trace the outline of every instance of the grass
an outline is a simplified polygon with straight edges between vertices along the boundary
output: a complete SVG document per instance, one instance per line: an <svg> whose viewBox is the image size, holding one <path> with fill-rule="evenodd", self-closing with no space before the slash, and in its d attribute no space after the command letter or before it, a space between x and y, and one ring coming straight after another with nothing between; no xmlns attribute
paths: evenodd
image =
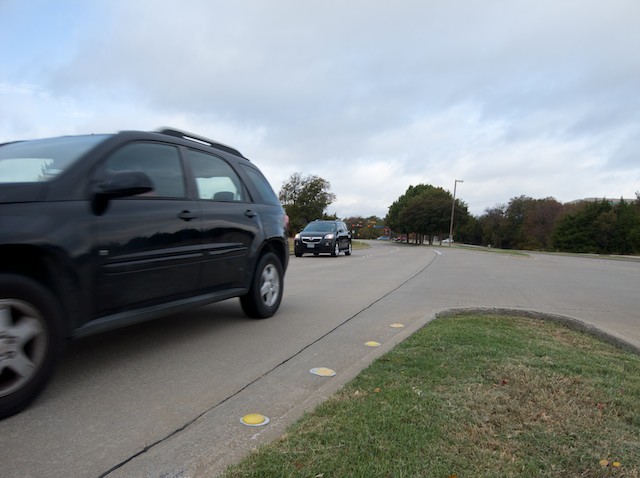
<svg viewBox="0 0 640 478"><path fill-rule="evenodd" d="M241 463L228 469L225 477L532 477L640 477L640 357L558 324L532 319L498 316L461 316L436 320L372 364L334 396L298 421L281 439L260 448Z"/></svg>

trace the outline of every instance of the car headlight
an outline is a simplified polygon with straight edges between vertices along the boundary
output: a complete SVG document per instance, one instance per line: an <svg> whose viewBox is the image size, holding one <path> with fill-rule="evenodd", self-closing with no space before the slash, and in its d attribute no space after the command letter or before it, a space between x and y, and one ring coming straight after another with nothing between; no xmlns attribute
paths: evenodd
<svg viewBox="0 0 640 478"><path fill-rule="evenodd" d="M300 238L300 234L298 233L294 236L294 240L299 240Z"/></svg>
<svg viewBox="0 0 640 478"><path fill-rule="evenodd" d="M329 240L333 239L336 236L332 233L326 235L325 234L324 239Z"/></svg>

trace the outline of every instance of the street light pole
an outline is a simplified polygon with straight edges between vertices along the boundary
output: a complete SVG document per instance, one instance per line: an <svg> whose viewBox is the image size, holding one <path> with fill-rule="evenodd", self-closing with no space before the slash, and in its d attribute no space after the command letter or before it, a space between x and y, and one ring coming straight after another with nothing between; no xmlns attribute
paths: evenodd
<svg viewBox="0 0 640 478"><path fill-rule="evenodd" d="M456 179L454 182L454 188L452 205L451 214L450 226L449 237L449 242L448 246L450 247L453 241L452 237L453 231L454 216L455 206L456 191L457 183L462 183L465 181Z"/></svg>

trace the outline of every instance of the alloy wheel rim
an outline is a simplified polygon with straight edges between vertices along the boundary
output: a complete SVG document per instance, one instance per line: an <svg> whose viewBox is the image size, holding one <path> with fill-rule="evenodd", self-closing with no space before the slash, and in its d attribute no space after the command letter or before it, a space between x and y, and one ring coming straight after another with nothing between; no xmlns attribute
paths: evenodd
<svg viewBox="0 0 640 478"><path fill-rule="evenodd" d="M47 332L44 319L36 309L26 302L16 299L0 299L0 396L6 396L25 386L34 376L43 364L47 350Z"/></svg>
<svg viewBox="0 0 640 478"><path fill-rule="evenodd" d="M267 307L272 307L277 302L280 291L280 283L278 271L274 265L270 264L263 269L261 276L260 296L263 302Z"/></svg>

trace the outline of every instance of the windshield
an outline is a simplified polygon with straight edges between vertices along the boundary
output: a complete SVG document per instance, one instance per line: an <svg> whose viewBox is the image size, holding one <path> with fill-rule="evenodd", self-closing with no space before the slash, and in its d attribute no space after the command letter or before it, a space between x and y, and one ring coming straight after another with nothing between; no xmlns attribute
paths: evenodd
<svg viewBox="0 0 640 478"><path fill-rule="evenodd" d="M16 142L0 145L0 183L30 182L45 181L54 177L66 169L84 154L111 135L87 135L85 136L73 136Z"/></svg>
<svg viewBox="0 0 640 478"><path fill-rule="evenodd" d="M307 225L304 229L305 232L331 232L336 230L336 224L329 222L312 222Z"/></svg>

